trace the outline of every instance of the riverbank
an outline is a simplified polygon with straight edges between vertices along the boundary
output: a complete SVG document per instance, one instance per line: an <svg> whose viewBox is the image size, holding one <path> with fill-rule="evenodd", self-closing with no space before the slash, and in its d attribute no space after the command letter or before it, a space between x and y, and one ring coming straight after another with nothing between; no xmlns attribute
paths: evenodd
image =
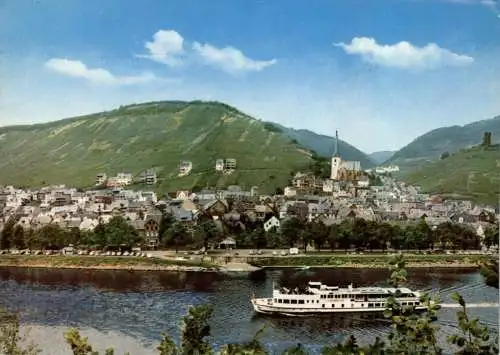
<svg viewBox="0 0 500 355"><path fill-rule="evenodd" d="M386 268L391 260L392 256L388 255L375 255L363 254L363 255L303 256L277 257L266 257L254 258L248 262L254 266L262 268L282 268L291 267L298 268L302 267L333 268ZM461 267L466 268L477 267L489 257L485 255L459 255L455 254L431 255L417 255L405 254L405 259L407 267L414 268L422 268L437 267L444 268L451 267L456 268Z"/></svg>
<svg viewBox="0 0 500 355"><path fill-rule="evenodd" d="M392 256L384 254L365 254L349 255L345 254L325 255L310 255L268 257L264 256L254 257L243 257L235 256L226 258L208 257L212 261L190 260L179 260L178 258L158 257L102 256L56 255L0 255L0 266L12 267L82 269L157 271L189 271L232 272L251 272L264 268L387 268ZM475 268L479 266L491 257L484 255L441 254L431 255L405 254L407 267L414 268L428 268L432 267L447 268Z"/></svg>
<svg viewBox="0 0 500 355"><path fill-rule="evenodd" d="M76 269L91 269L114 270L169 271L219 271L219 266L215 264L203 261L183 260L160 258L155 257L147 258L125 256L121 257L115 256L92 256L58 255L51 256L39 255L2 255L0 258L0 266L12 267L51 268Z"/></svg>

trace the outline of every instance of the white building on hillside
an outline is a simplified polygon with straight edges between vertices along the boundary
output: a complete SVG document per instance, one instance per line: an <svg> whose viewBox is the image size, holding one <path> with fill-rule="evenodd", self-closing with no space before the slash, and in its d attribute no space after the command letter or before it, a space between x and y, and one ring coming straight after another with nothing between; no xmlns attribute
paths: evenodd
<svg viewBox="0 0 500 355"><path fill-rule="evenodd" d="M193 163L190 161L181 161L180 165L179 166L179 176L183 176L188 175L191 171L193 167Z"/></svg>

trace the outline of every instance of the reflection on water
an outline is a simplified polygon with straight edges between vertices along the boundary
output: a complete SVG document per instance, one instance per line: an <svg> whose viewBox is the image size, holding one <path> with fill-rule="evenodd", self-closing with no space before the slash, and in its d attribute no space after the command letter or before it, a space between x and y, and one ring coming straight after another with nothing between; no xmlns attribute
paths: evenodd
<svg viewBox="0 0 500 355"><path fill-rule="evenodd" d="M386 330L386 321L378 316L367 319L359 315L335 315L323 317L291 318L274 318L255 316L249 301L250 295L268 296L274 283L293 287L309 280L320 281L334 285L346 285L352 283L359 286L384 285L389 273L384 269L314 269L302 270L292 269L260 271L249 274L223 274L202 272L198 273L82 270L55 270L0 267L0 300L8 307L20 311L23 321L40 326L74 326L82 328L92 328L102 332L117 331L150 344L157 341L164 330L178 338L180 321L189 306L210 302L215 308L212 324L213 344L218 344L249 340L257 330L266 325L262 340L272 348L280 348L300 342L314 351L317 345L341 341L348 335L354 334L361 343L372 341L375 336L382 336ZM429 290L438 295L443 302L451 302L450 295L456 291L460 292L468 302L498 302L498 290L485 286L477 270L457 269L413 269L409 271L410 288ZM454 331L455 309L443 309L440 313L440 323L443 336ZM471 315L477 315L491 327L498 328L498 310L484 309L470 309Z"/></svg>

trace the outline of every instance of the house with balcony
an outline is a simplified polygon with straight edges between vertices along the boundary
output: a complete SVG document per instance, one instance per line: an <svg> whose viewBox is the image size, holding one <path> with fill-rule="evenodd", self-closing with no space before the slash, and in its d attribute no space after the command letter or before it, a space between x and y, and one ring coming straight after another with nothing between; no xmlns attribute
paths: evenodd
<svg viewBox="0 0 500 355"><path fill-rule="evenodd" d="M95 185L98 186L104 185L106 183L107 177L106 173L98 173L96 176L96 178Z"/></svg>
<svg viewBox="0 0 500 355"><path fill-rule="evenodd" d="M232 170L236 169L236 159L230 158L224 160L224 170L228 171L232 171Z"/></svg>
<svg viewBox="0 0 500 355"><path fill-rule="evenodd" d="M142 172L141 171L140 177L140 181L145 184L148 185L155 185L157 182L157 175L155 170L153 169L149 169Z"/></svg>
<svg viewBox="0 0 500 355"><path fill-rule="evenodd" d="M178 176L184 176L188 175L191 171L193 167L193 163L190 161L181 161L180 165L179 166L179 172Z"/></svg>

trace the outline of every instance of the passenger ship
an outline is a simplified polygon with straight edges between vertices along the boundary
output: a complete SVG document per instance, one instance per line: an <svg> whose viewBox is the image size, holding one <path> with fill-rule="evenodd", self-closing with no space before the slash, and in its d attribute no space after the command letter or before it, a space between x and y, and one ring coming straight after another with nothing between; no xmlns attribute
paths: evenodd
<svg viewBox="0 0 500 355"><path fill-rule="evenodd" d="M424 311L428 307L420 302L421 293L404 288L362 287L356 288L350 285L346 288L340 288L337 286L329 286L325 285L320 282L315 282L309 281L305 290L296 289L292 290L285 288L275 289L274 284L272 298L258 298L252 297L252 303L255 311L259 313L268 314L278 314L292 316L327 313L382 312L386 309L387 304L387 300L390 296L394 296L399 303L404 307L414 307L415 310Z"/></svg>

